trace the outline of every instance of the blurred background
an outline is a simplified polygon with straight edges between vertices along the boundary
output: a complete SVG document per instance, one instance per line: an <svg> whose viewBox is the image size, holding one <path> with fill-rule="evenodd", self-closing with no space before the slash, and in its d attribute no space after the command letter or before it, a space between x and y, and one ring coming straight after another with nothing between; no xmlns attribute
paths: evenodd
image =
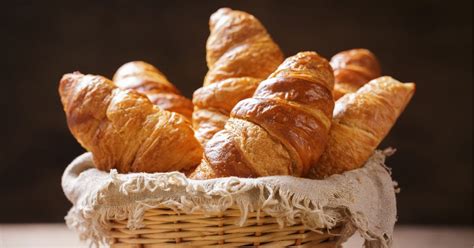
<svg viewBox="0 0 474 248"><path fill-rule="evenodd" d="M225 6L246 11L258 17L287 56L303 50L314 50L328 58L342 50L353 48L369 48L379 57L384 73L403 81L417 82L417 91L413 100L383 143L381 147L395 146L399 151L386 162L393 168L393 176L399 183L402 192L398 194L399 224L456 225L472 226L472 1L369 1L365 2L357 1L237 1L175 1L88 1L61 3L46 3L42 1L11 1L2 4L1 16L2 84L0 101L2 106L0 156L0 223L61 222L71 205L64 196L60 184L61 175L67 164L84 151L69 132L57 91L58 82L62 74L78 70L84 73L100 74L110 78L120 65L131 60L145 60L157 66L188 98L200 86L207 69L205 59L205 43L208 36L208 18L217 9Z"/></svg>

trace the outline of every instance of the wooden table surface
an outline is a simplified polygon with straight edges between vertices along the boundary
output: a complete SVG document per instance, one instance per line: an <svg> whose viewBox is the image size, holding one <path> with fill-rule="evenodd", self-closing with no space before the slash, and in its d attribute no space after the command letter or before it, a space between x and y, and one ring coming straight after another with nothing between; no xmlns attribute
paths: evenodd
<svg viewBox="0 0 474 248"><path fill-rule="evenodd" d="M37 248L50 247L62 247L66 248L71 247L84 248L89 246L84 243L80 243L77 236L73 231L68 230L64 224L0 224L0 248L16 248L33 247ZM397 226L395 232L395 237L394 248L464 248L474 248L474 228L433 227L415 226ZM362 239L357 235L350 239L344 246L344 248L362 247Z"/></svg>

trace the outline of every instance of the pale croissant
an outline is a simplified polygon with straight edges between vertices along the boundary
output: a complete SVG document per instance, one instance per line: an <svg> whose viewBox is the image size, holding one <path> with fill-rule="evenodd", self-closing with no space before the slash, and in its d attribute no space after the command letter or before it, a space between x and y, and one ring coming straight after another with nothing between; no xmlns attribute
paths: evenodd
<svg viewBox="0 0 474 248"><path fill-rule="evenodd" d="M142 61L132 61L134 62L129 62L121 66L116 72L113 78L114 83L120 88L125 89L132 89L145 94L149 98L151 102L163 109L181 114L191 121L191 117L193 110L193 106L192 101L181 95L179 91L166 77L162 72L152 65Z"/></svg>
<svg viewBox="0 0 474 248"><path fill-rule="evenodd" d="M204 86L196 91L193 96L193 101L195 108L193 115L193 126L196 131L196 137L204 144L218 131L223 129L231 110L239 100L251 97L259 83L274 71L283 60L283 56L279 48L271 38L262 24L253 16L245 12L232 10L228 8L221 8L210 17L210 35L206 44L208 72L204 80Z"/></svg>
<svg viewBox="0 0 474 248"><path fill-rule="evenodd" d="M215 134L207 143L203 160L201 164L191 176L197 179L232 176L245 177L254 177L276 175L286 175L301 176L306 174L311 166L317 162L327 143L334 103L331 93L334 83L333 72L327 60L312 52L302 52L285 60L273 74L259 85L253 97L240 101L233 109L224 130Z"/></svg>
<svg viewBox="0 0 474 248"><path fill-rule="evenodd" d="M371 80L380 77L381 71L379 63L377 59L373 53L366 49L350 49L352 50L343 51L332 57L330 63L334 71L335 77L335 85L333 95L336 100L348 93L351 93L356 91Z"/></svg>
<svg viewBox="0 0 474 248"><path fill-rule="evenodd" d="M411 83L401 83L391 77L385 76L373 80L361 88L356 92L345 95L337 101L335 106L332 126L329 134L330 138L327 147L316 166L311 169L309 176L311 178L324 178L333 174L337 174L363 166L383 139L388 133L414 94L415 88L415 84Z"/></svg>
<svg viewBox="0 0 474 248"><path fill-rule="evenodd" d="M97 168L106 171L114 168L123 173L130 172L160 172L180 170L188 170L200 163L202 153L202 149L195 137L189 122L182 115L163 110L152 104L146 96L132 90L122 90L116 87L113 82L101 76L85 75L78 73L64 75L60 82L59 91L70 131L82 146L93 154L94 162Z"/></svg>

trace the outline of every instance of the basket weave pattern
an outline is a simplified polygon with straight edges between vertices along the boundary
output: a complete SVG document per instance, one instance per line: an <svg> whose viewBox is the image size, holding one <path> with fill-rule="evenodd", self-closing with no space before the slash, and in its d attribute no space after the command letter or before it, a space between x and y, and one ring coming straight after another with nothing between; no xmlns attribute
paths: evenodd
<svg viewBox="0 0 474 248"><path fill-rule="evenodd" d="M109 236L114 239L110 247L144 247L148 248L155 247L237 247L245 246L256 247L303 247L332 248L336 245L339 229L332 229L330 234L326 231L316 232L307 229L301 223L291 226L281 228L273 217L266 215L262 212L250 212L244 225L240 226L236 224L241 219L241 211L236 208L230 208L220 215L212 216L206 216L199 212L188 214L181 214L171 209L165 208L149 209L145 214L143 222L145 226L141 229L131 230L127 228L127 220L111 220L112 229Z"/></svg>

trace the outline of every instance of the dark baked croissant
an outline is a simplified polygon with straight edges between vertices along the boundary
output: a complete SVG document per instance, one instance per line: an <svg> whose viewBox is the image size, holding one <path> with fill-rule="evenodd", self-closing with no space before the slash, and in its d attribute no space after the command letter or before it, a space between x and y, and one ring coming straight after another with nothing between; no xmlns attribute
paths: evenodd
<svg viewBox="0 0 474 248"><path fill-rule="evenodd" d="M335 77L335 85L333 95L336 100L348 93L354 92L371 80L381 76L381 71L379 63L377 59L373 53L366 49L353 49L341 52L332 57L330 63L334 71Z"/></svg>
<svg viewBox="0 0 474 248"><path fill-rule="evenodd" d="M165 75L152 65L142 61L133 61L123 65L118 69L113 78L114 83L120 88L125 89L133 89L148 96L151 102L163 109L181 114L190 120L193 112L193 105L191 101L180 94L179 90L167 79Z"/></svg>
<svg viewBox="0 0 474 248"><path fill-rule="evenodd" d="M411 83L401 83L390 77L386 76L373 80L361 88L356 92L345 95L336 102L332 125L329 135L329 140L327 147L316 166L312 167L309 178L323 178L331 175L358 168L364 165L373 152L389 131L414 94L415 88L415 84Z"/></svg>
<svg viewBox="0 0 474 248"><path fill-rule="evenodd" d="M287 58L270 77L260 84L252 98L245 99L239 102L233 109L224 130L217 133L209 140L206 146L203 160L191 177L198 179L230 176L247 177L254 177L274 175L289 175L298 176L305 175L311 166L317 162L326 145L333 111L334 103L331 93L334 83L333 72L327 60L312 52L301 52L294 56Z"/></svg>
<svg viewBox="0 0 474 248"><path fill-rule="evenodd" d="M252 96L259 82L266 78L284 60L279 48L273 41L261 23L253 16L245 12L232 10L228 8L221 8L210 17L210 35L206 44L208 72L204 80L204 86L196 91L193 96L193 101L195 108L193 115L193 126L196 131L196 137L204 144L218 131L224 128L230 112L238 101Z"/></svg>
<svg viewBox="0 0 474 248"><path fill-rule="evenodd" d="M85 75L78 73L64 75L60 82L59 91L70 131L82 146L93 154L94 163L98 169L107 170L114 168L123 173L130 172L162 172L180 170L186 170L199 164L202 156L202 149L195 137L189 122L182 115L163 110L152 104L146 96L132 90L122 90L116 87L113 82L101 76Z"/></svg>

